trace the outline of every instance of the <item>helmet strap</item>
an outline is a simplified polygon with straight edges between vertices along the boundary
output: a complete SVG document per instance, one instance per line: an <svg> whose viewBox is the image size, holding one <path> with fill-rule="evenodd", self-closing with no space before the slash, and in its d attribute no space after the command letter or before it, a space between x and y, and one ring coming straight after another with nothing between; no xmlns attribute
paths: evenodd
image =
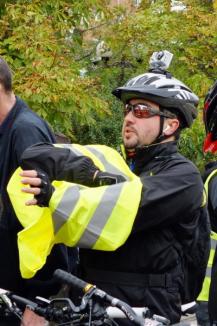
<svg viewBox="0 0 217 326"><path fill-rule="evenodd" d="M161 142L171 136L171 135L168 136L163 133L163 129L165 117L161 116L160 117L160 123L158 136L156 138L152 143L148 145L138 146L135 148L130 150L126 150L128 159L129 158L133 158L135 157L137 152L142 149L152 147L152 146L160 144Z"/></svg>
<svg viewBox="0 0 217 326"><path fill-rule="evenodd" d="M162 140L164 140L170 136L167 136L163 134L163 129L165 117L161 116L160 117L160 122L159 133L155 140L153 141L151 145L155 144L159 144Z"/></svg>

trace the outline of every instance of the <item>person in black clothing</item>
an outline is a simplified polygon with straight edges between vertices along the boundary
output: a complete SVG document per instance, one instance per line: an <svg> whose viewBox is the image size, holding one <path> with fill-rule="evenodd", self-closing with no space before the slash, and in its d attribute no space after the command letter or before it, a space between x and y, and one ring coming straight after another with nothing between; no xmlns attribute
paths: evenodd
<svg viewBox="0 0 217 326"><path fill-rule="evenodd" d="M203 146L203 150L205 153L209 152L214 155L217 151L217 79L210 89L206 96L204 106L204 122L206 131L206 135ZM203 310L201 309L199 316L200 317L199 322L202 325L208 325L210 324L217 325L217 311L216 307L217 299L217 251L215 247L215 253L212 266L211 281L208 302L208 310L207 307L207 302L203 302ZM210 218L211 225L211 229L217 234L217 164L216 160L213 161L208 163L205 167L204 178L204 183L209 177L208 188L208 207ZM207 316L209 311L209 317Z"/></svg>
<svg viewBox="0 0 217 326"><path fill-rule="evenodd" d="M6 189L7 184L12 174L20 164L20 159L23 152L27 147L36 143L44 141L52 143L55 142L55 137L46 122L28 108L27 104L17 96L16 97L12 89L12 74L8 65L1 57L0 59L0 172L0 248L0 260L1 264L0 273L0 287L30 298L36 295L42 295L49 296L58 292L58 287L54 288L54 283L49 281L53 271L57 268L62 268L68 271L68 255L65 247L61 245L56 246L49 257L46 266L37 275L34 279L28 280L22 279L19 269L19 262L17 242L17 234L22 228L16 217L10 202ZM1 322L4 317L0 317Z"/></svg>
<svg viewBox="0 0 217 326"><path fill-rule="evenodd" d="M209 231L206 208L202 207L203 185L199 172L193 164L177 152L177 141L182 128L190 127L197 114L196 108L198 101L197 96L185 85L166 72L157 70L136 77L127 82L125 86L116 89L113 94L124 103L124 118L122 135L127 157L127 161L133 172L140 177L143 185L140 204L132 231L125 244L113 252L109 252L86 249L80 249L80 277L96 285L112 295L119 298L136 307L147 306L155 313L168 318L173 323L179 322L181 315L181 306L184 289L184 268L183 251L188 252L190 257L205 255L205 262L208 255L209 248L199 253L194 250L200 240L198 236L198 226L203 220L205 236L209 239ZM55 169L61 164L61 173L67 175L66 179L75 182L87 185L96 185L97 176L102 177L101 173L91 160L84 157L84 165L79 157L77 167L75 157L71 175L69 161L65 166L62 159L65 149L54 150L52 158L55 162ZM36 170L23 171L23 182L32 185L31 189L27 188L22 190L34 194L35 198L29 201L28 204L48 205L50 197L43 202L43 194L41 190L44 186L43 178ZM116 181L112 175L110 182L124 182L117 176ZM53 190L48 182L48 187L51 196ZM34 168L34 161L28 166ZM131 197L125 205L130 205ZM205 273L206 261L203 267ZM109 180L109 173L105 177Z"/></svg>

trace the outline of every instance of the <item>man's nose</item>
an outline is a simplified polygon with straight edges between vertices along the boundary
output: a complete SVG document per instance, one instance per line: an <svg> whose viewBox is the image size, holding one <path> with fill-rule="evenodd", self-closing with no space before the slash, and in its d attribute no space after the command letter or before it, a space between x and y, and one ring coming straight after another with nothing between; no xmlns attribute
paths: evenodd
<svg viewBox="0 0 217 326"><path fill-rule="evenodd" d="M129 121L134 121L135 119L134 115L133 115L132 111L130 111L125 115L124 119L126 122Z"/></svg>

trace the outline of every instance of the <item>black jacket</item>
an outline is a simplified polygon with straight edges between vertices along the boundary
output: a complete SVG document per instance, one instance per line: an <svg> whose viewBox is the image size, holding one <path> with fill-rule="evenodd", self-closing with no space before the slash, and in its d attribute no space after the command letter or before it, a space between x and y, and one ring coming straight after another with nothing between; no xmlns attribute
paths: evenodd
<svg viewBox="0 0 217 326"><path fill-rule="evenodd" d="M203 185L199 172L192 163L176 152L177 148L174 142L162 144L151 148L144 153L140 152L136 159L135 171L140 177L143 184L143 191L141 199L140 206L135 222L132 234L124 245L114 253L96 252L90 252L91 258L89 264L96 267L97 265L102 267L102 262L105 269L109 269L114 270L114 261L115 263L115 270L143 272L151 273L153 271L163 272L176 265L179 255L176 248L174 248L174 234L180 230L182 238L189 239L189 248L193 239L194 229L185 228L185 224L194 223L196 227L202 201ZM122 254L126 253L130 254L133 249L132 261L130 264ZM100 255L107 255L106 259L101 259ZM161 260L156 259L161 253ZM141 252L145 252L145 256L141 256ZM139 250L134 250L136 246Z"/></svg>
<svg viewBox="0 0 217 326"><path fill-rule="evenodd" d="M180 317L181 300L180 295L183 289L183 279L182 250L183 246L189 249L189 254L194 254L194 242L198 240L196 235L199 217L206 212L201 207L203 188L203 183L199 172L191 162L179 154L175 142L169 142L140 150L134 160L134 172L139 175L143 184L143 189L140 206L132 232L125 244L114 252L108 252L80 249L81 276L117 297L126 301L133 306L147 306L156 313L168 317L172 323L177 322ZM132 198L126 204L130 205Z"/></svg>
<svg viewBox="0 0 217 326"><path fill-rule="evenodd" d="M217 250L216 248L215 252L212 269L211 278L211 282L209 294L209 304L208 302L209 310L210 320L216 323L217 321L217 311L216 307L217 297ZM208 207L210 218L211 225L211 229L215 232L217 232L217 178L216 176L210 179L208 186ZM204 182L205 182L208 176L215 170L217 170L217 162L215 161L207 164L205 168L204 178Z"/></svg>
<svg viewBox="0 0 217 326"><path fill-rule="evenodd" d="M217 232L217 187L217 178L216 176L210 179L208 186L208 208L210 219L211 225L211 229L215 232ZM215 170L217 170L217 162L209 162L205 167L205 171L203 176L204 182L204 184L206 180L211 173Z"/></svg>
<svg viewBox="0 0 217 326"><path fill-rule="evenodd" d="M68 257L66 248L61 245L56 246L50 256L43 270L39 271L34 279L28 280L22 280L19 269L19 261L17 243L17 234L22 228L16 217L10 202L6 189L7 184L12 174L20 164L20 158L24 150L29 146L42 141L49 142L55 142L54 136L46 122L28 108L27 104L16 96L16 103L0 126L0 217L0 259L1 263L0 274L0 288L4 288L25 296L32 297L36 295L42 295L47 296L51 294L55 294L58 290L50 280L53 272L57 268L61 268L68 269Z"/></svg>
<svg viewBox="0 0 217 326"><path fill-rule="evenodd" d="M195 255L195 248L200 242L198 238L198 227L202 217L206 221L207 213L206 209L201 207L203 191L203 183L197 168L188 160L177 153L176 142L166 142L138 151L130 165L134 167L134 171L141 179L143 186L140 205L131 234L123 246L113 252L109 252L85 249L80 249L80 276L84 279L95 284L112 295L121 299L133 306L147 306L155 313L169 318L172 323L178 322L181 314L181 296L184 285L183 260L183 249L191 257ZM62 149L54 149L52 145L43 144L29 148L22 157L22 163L25 168L38 168L46 171L51 179L73 181L75 172L81 173L83 156L75 158L70 150ZM78 294L73 288L72 293L73 299L77 298ZM125 205L130 205L133 198L129 198ZM209 239L208 230L205 226L207 239ZM203 267L205 273L206 261Z"/></svg>

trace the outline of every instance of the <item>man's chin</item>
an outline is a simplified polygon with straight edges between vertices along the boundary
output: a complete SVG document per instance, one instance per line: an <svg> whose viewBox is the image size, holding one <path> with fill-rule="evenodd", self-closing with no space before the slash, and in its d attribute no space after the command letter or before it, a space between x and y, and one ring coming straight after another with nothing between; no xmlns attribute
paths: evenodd
<svg viewBox="0 0 217 326"><path fill-rule="evenodd" d="M124 145L127 150L132 150L136 148L137 147L137 143L124 142Z"/></svg>

